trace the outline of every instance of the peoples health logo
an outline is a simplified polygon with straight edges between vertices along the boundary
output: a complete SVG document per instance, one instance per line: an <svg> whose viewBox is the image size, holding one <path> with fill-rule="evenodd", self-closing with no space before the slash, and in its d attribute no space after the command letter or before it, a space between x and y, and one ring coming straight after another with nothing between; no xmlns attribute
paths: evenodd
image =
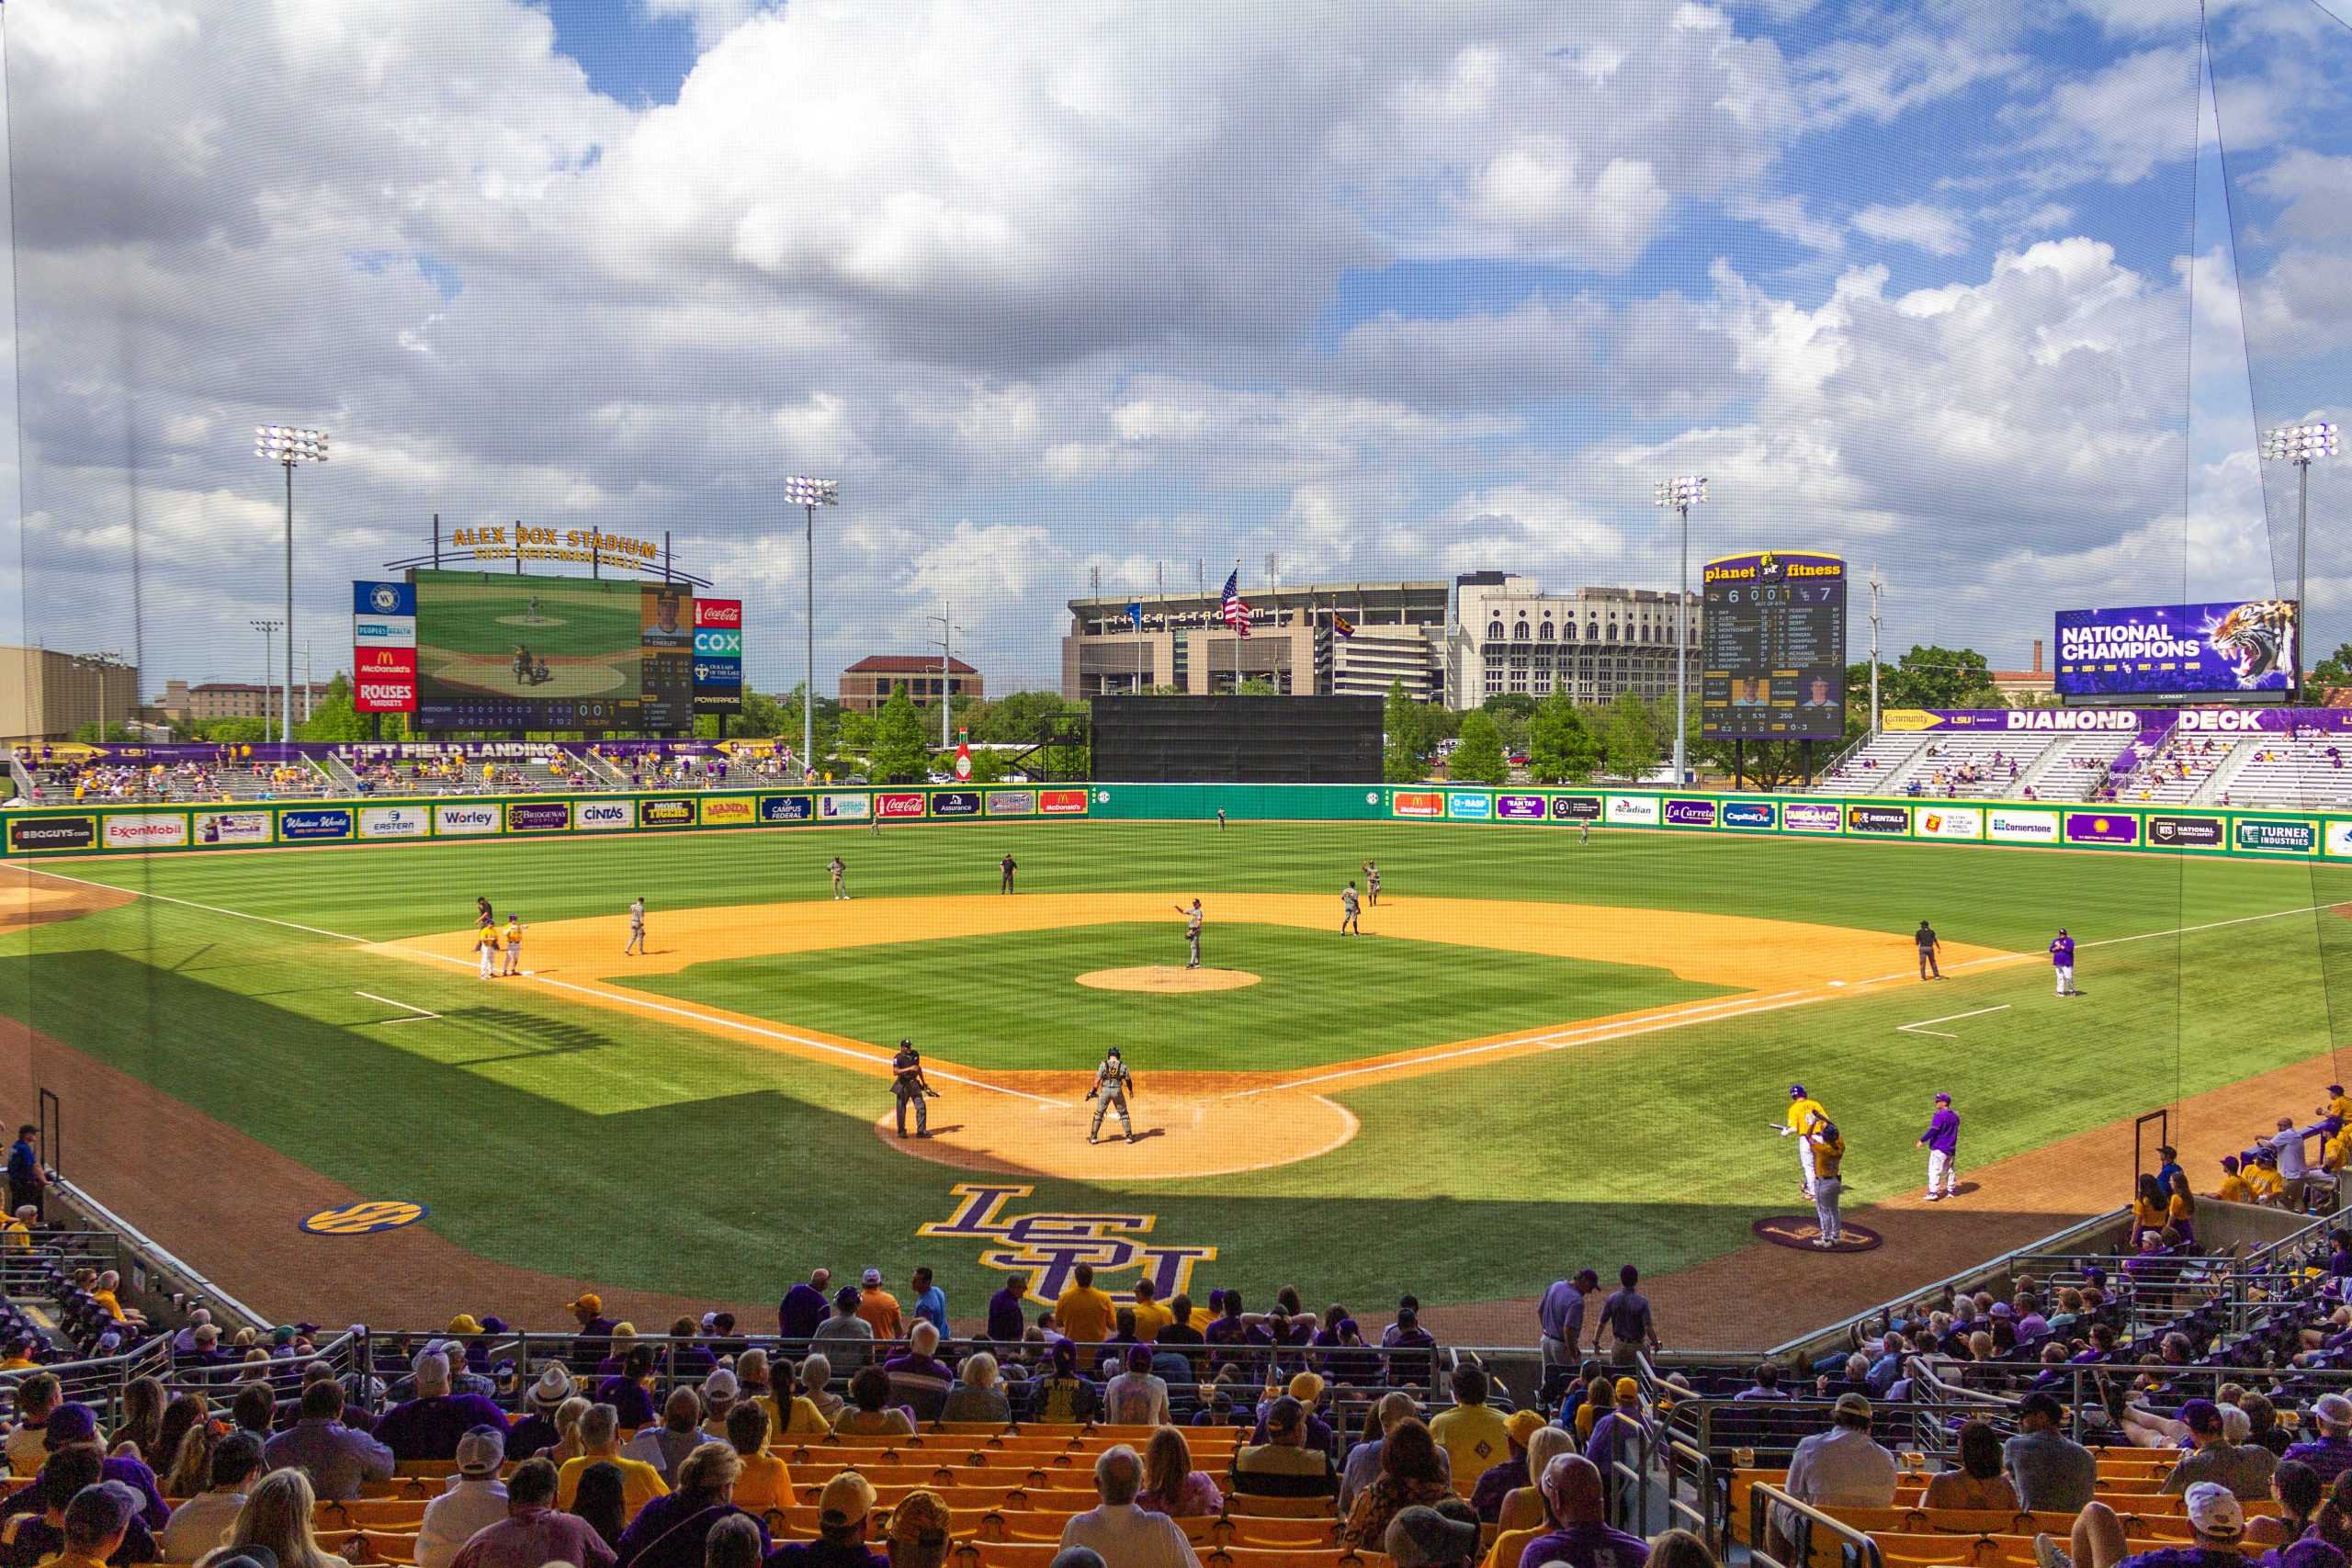
<svg viewBox="0 0 2352 1568"><path fill-rule="evenodd" d="M975 1239L989 1243L978 1259L983 1267L1026 1275L1027 1300L1050 1306L1074 1280L1077 1267L1089 1264L1098 1276L1130 1270L1153 1281L1159 1300L1187 1291L1194 1265L1217 1258L1216 1247L1148 1241L1158 1217L1148 1213L1047 1212L1005 1214L1009 1202L1033 1195L1032 1185L957 1183L949 1190L957 1203L946 1220L923 1224L915 1234L923 1237ZM1132 1291L1114 1293L1114 1302L1132 1303Z"/></svg>

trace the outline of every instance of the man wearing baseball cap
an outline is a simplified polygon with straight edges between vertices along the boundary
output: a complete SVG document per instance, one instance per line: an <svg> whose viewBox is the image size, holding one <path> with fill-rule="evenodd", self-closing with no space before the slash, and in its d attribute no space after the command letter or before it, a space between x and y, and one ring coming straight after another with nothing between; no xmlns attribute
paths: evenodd
<svg viewBox="0 0 2352 1568"><path fill-rule="evenodd" d="M879 1269L868 1268L863 1273L856 1314L871 1326L877 1340L893 1340L901 1337L903 1322L899 1302L883 1287L883 1277Z"/></svg>
<svg viewBox="0 0 2352 1568"><path fill-rule="evenodd" d="M856 1472L842 1472L827 1482L820 1494L818 1538L814 1541L786 1543L767 1559L768 1568L888 1568L887 1559L865 1549L870 1517L877 1496L873 1484Z"/></svg>
<svg viewBox="0 0 2352 1568"><path fill-rule="evenodd" d="M609 1342L615 1325L604 1315L601 1296L592 1292L582 1294L567 1306L579 1326L579 1339L575 1341L571 1356L574 1360L584 1360L592 1364L603 1359L609 1351Z"/></svg>
<svg viewBox="0 0 2352 1568"><path fill-rule="evenodd" d="M446 1492L426 1504L416 1542L417 1568L448 1568L463 1546L477 1533L508 1517L508 1489L497 1479L505 1453L505 1434L486 1426L471 1428L459 1438L456 1454L456 1473L448 1478Z"/></svg>
<svg viewBox="0 0 2352 1568"><path fill-rule="evenodd" d="M1552 1459L1539 1483L1550 1529L1531 1540L1517 1562L1524 1568L1558 1562L1578 1564L1580 1568L1641 1568L1649 1554L1646 1541L1606 1525L1602 1481L1600 1472L1582 1455L1564 1454Z"/></svg>
<svg viewBox="0 0 2352 1568"><path fill-rule="evenodd" d="M1778 1130L1781 1136L1798 1136L1802 1190L1809 1200L1815 1195L1814 1156L1809 1136L1817 1122L1828 1121L1825 1105L1810 1096L1804 1083L1792 1083L1788 1089L1790 1104L1783 1126Z"/></svg>
<svg viewBox="0 0 2352 1568"><path fill-rule="evenodd" d="M2003 1446L2003 1469L2011 1480L2020 1511L2075 1512L2091 1502L2097 1481L2097 1461L2088 1450L2066 1436L2064 1429L2064 1408L2053 1394L2040 1390L2025 1395L2018 1404L2018 1433Z"/></svg>
<svg viewBox="0 0 2352 1568"><path fill-rule="evenodd" d="M1384 1539L1384 1547L1397 1568L1469 1568L1479 1560L1480 1530L1476 1521L1441 1509L1460 1508L1458 1500L1449 1499L1436 1507L1417 1505L1400 1511L1390 1523Z"/></svg>
<svg viewBox="0 0 2352 1568"><path fill-rule="evenodd" d="M2229 1440L2222 1409L2211 1400L2193 1397L2180 1405L2176 1417L2189 1432L2192 1446L2163 1481L2159 1490L2165 1495L2184 1495L2191 1484L2208 1481L2222 1485L2242 1501L2260 1501L2268 1497L2270 1479L2278 1460L2268 1450L2251 1443L2233 1443Z"/></svg>
<svg viewBox="0 0 2352 1568"><path fill-rule="evenodd" d="M2296 1461L2311 1467L2319 1476L2324 1486L2331 1486L2338 1475L2352 1468L2352 1400L2341 1394L2328 1393L2316 1399L2310 1409L2319 1428L2317 1437L2290 1446L2281 1459Z"/></svg>
<svg viewBox="0 0 2352 1568"><path fill-rule="evenodd" d="M1512 1491L1534 1483L1528 1471L1528 1444L1533 1434L1544 1427L1544 1419L1538 1412L1523 1408L1513 1412L1506 1420L1504 1428L1509 1449L1508 1456L1479 1472L1471 1495L1472 1506L1481 1522L1498 1522L1504 1499Z"/></svg>
<svg viewBox="0 0 2352 1568"><path fill-rule="evenodd" d="M1955 1181L1956 1150L1961 1121L1952 1108L1952 1097L1946 1091L1934 1095L1934 1109L1926 1130L1916 1142L1927 1151L1927 1201L1939 1201L1956 1195Z"/></svg>
<svg viewBox="0 0 2352 1568"><path fill-rule="evenodd" d="M1891 1507L1897 1480L1894 1456L1871 1438L1873 1408L1870 1401L1858 1393L1840 1394L1832 1407L1830 1428L1801 1440L1792 1455L1783 1489L1792 1497L1817 1507ZM1784 1507L1774 1511L1774 1525L1782 1536L1793 1541L1800 1530L1800 1517Z"/></svg>
<svg viewBox="0 0 2352 1568"><path fill-rule="evenodd" d="M2109 1506L2094 1501L2083 1508L2073 1528L2069 1550L2061 1550L2047 1534L2035 1537L2035 1552L2041 1568L2242 1568L2246 1561L2239 1548L2245 1533L2245 1515L2239 1501L2224 1485L2202 1481L2189 1486L2184 1495L2184 1512L2192 1532L2192 1542L2128 1555L2122 1524Z"/></svg>

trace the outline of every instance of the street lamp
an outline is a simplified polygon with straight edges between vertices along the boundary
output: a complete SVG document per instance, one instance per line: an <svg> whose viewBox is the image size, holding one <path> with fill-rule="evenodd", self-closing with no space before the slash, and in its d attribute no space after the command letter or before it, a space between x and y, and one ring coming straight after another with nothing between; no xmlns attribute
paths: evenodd
<svg viewBox="0 0 2352 1568"><path fill-rule="evenodd" d="M282 742L292 741L294 701L291 677L294 645L293 474L298 463L322 463L328 459L329 434L322 430L269 424L254 426L256 457L284 466L286 488L285 540L285 596L286 677Z"/></svg>
<svg viewBox="0 0 2352 1568"><path fill-rule="evenodd" d="M1673 742L1674 787L1682 787L1685 778L1687 670L1689 661L1688 582L1690 512L1692 505L1708 502L1708 479L1702 476L1679 476L1656 484L1655 505L1675 509L1680 516L1680 563L1678 591L1678 618L1676 700L1676 725Z"/></svg>
<svg viewBox="0 0 2352 1568"><path fill-rule="evenodd" d="M2299 489L2297 547L2297 614L2299 620L2307 616L2307 540L2308 489L2311 466L2315 459L2341 456L2341 428L2332 421L2316 421L2273 428L2263 439L2261 455L2266 460L2291 462L2298 468ZM2295 675L2300 687L2302 664L2302 649L2299 625Z"/></svg>
<svg viewBox="0 0 2352 1568"><path fill-rule="evenodd" d="M804 740L802 761L804 770L814 768L813 714L815 700L814 668L813 517L816 507L839 504L839 481L803 476L791 476L784 481L787 501L803 505L806 518L807 671L804 690Z"/></svg>
<svg viewBox="0 0 2352 1568"><path fill-rule="evenodd" d="M959 633L967 633L969 629L952 623L952 600L946 604L946 615L930 615L925 617L927 622L940 624L943 627L941 641L943 651L941 694L941 746L944 750L950 746L950 696L953 636Z"/></svg>
<svg viewBox="0 0 2352 1568"><path fill-rule="evenodd" d="M249 625L263 635L265 660L263 692L264 742L266 744L270 702L270 663L272 637L285 623L280 620L256 618L249 620Z"/></svg>

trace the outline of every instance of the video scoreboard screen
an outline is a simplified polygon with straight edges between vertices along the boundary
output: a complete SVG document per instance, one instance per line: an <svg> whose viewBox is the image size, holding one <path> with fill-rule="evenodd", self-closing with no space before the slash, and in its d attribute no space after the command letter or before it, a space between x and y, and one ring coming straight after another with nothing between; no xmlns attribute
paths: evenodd
<svg viewBox="0 0 2352 1568"><path fill-rule="evenodd" d="M1701 707L1702 734L1711 739L1774 740L1842 738L1845 727L1847 567L1842 558L1812 552L1776 551L1720 558L1706 564L1703 576Z"/></svg>

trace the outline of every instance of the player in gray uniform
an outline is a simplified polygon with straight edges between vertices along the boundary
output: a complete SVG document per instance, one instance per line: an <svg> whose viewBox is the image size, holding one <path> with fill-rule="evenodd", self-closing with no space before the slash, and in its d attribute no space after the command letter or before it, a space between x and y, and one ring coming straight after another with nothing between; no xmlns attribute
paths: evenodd
<svg viewBox="0 0 2352 1568"><path fill-rule="evenodd" d="M629 905L630 937L624 950L624 956L633 952L642 955L645 952L644 900L640 895Z"/></svg>
<svg viewBox="0 0 2352 1568"><path fill-rule="evenodd" d="M1204 917L1201 900L1195 897L1188 909L1183 905L1176 906L1177 912L1187 917L1187 931L1190 955L1186 969L1197 969L1201 963L1201 935Z"/></svg>
<svg viewBox="0 0 2352 1568"><path fill-rule="evenodd" d="M1351 879L1340 895L1342 916L1340 934L1361 935L1359 918L1359 897L1355 884Z"/></svg>
<svg viewBox="0 0 2352 1568"><path fill-rule="evenodd" d="M1136 1087L1136 1080L1124 1063L1120 1047L1114 1045L1098 1067L1096 1080L1085 1098L1097 1100L1089 1136L1090 1145L1098 1143L1100 1131L1106 1112L1115 1107L1126 1139L1131 1143L1136 1141L1126 1098Z"/></svg>
<svg viewBox="0 0 2352 1568"><path fill-rule="evenodd" d="M832 896L836 901L850 898L845 887L845 862L837 854L829 862L828 870L831 879Z"/></svg>
<svg viewBox="0 0 2352 1568"><path fill-rule="evenodd" d="M1381 875L1375 862L1367 860L1363 867L1367 905L1377 908L1380 900Z"/></svg>

